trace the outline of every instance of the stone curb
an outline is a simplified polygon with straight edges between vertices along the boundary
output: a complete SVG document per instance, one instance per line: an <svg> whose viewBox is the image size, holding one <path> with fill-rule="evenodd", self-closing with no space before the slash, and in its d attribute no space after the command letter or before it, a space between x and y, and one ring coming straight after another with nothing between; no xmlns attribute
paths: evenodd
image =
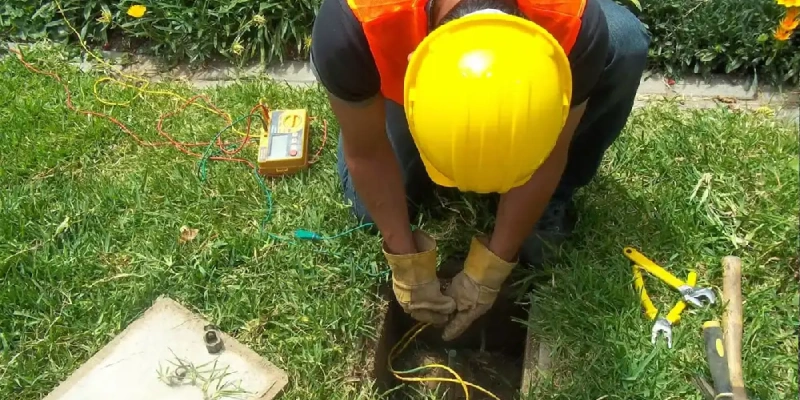
<svg viewBox="0 0 800 400"><path fill-rule="evenodd" d="M158 80L171 79L185 80L190 82L205 81L220 82L262 78L266 77L291 84L316 84L316 79L308 62L293 61L270 65L266 67L258 65L251 65L239 68L223 62L212 62L201 70L195 70L182 65L165 72L156 60L151 58L138 56L133 59L131 64L121 67L120 72Z"/></svg>
<svg viewBox="0 0 800 400"><path fill-rule="evenodd" d="M704 79L697 77L688 77L672 84L660 74L647 73L642 79L637 94L637 106L659 99L677 99L688 108L711 108L721 104L733 108L753 109L765 106L778 109L775 114L796 119L797 110L800 105L800 91L782 92L774 88L763 85L755 85L750 81L736 79L723 76L714 76L709 79ZM152 59L144 57L139 61L124 68L123 71L156 79L177 79L184 80L201 89L221 85L228 85L241 80L267 78L293 85L312 85L318 83L308 62L295 61L272 65L265 68L260 66L251 66L239 68L222 63L211 64L202 71L193 71L182 66L166 73L160 72L157 62Z"/></svg>
<svg viewBox="0 0 800 400"><path fill-rule="evenodd" d="M134 56L130 64L120 69L124 72L151 78L163 78L168 77L192 82L201 81L214 81L219 82L261 78L267 78L292 84L313 84L317 82L309 62L303 61L292 61L268 66L252 65L239 68L224 62L213 62L201 71L193 70L184 66L176 67L166 73L156 59L148 56ZM675 96L719 98L729 101L756 100L765 95L772 101L782 100L781 95L776 89L762 85L754 85L752 81L732 78L724 76L713 76L708 79L697 77L687 77L671 84L662 75L647 72L641 80L638 95L654 96L652 95L671 97ZM114 60L124 58L124 53L112 52L102 52L105 58ZM798 97L796 92L794 98Z"/></svg>
<svg viewBox="0 0 800 400"><path fill-rule="evenodd" d="M708 79L697 77L688 77L675 82L669 82L664 76L648 72L643 77L637 92L636 107L658 99L677 99L685 108L708 108L723 105L733 108L756 108L764 106L777 109L775 114L796 120L800 106L800 90L795 88L791 91L783 91L764 85L755 85L752 81L732 78L725 76L713 76ZM265 67L257 64L240 67L236 67L221 61L212 62L200 70L183 65L167 70L156 58L111 51L101 51L102 57L118 67L120 72L150 79L154 81L177 80L184 81L200 89L229 85L239 81L252 79L267 78L294 86L305 86L314 85L317 81L308 62L294 61L273 64ZM74 64L86 72L94 67L91 62L83 61ZM16 43L8 43L8 47L16 47Z"/></svg>

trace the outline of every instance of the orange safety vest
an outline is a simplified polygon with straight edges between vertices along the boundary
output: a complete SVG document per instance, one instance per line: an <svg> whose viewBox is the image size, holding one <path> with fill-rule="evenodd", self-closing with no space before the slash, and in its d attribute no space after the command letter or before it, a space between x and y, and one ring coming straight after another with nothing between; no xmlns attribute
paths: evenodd
<svg viewBox="0 0 800 400"><path fill-rule="evenodd" d="M416 48L428 33L428 22L426 6L430 0L346 0L363 29L381 79L381 91L384 97L403 105L403 89L405 72L408 65L408 57ZM518 6L524 15L551 33L568 55L571 50L581 26L581 20L586 0L516 0Z"/></svg>

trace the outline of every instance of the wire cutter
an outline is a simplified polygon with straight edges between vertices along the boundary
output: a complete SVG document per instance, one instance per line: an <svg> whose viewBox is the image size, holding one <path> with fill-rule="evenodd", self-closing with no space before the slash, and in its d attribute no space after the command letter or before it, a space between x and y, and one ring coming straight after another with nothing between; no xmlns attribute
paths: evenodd
<svg viewBox="0 0 800 400"><path fill-rule="evenodd" d="M715 293L710 288L695 287L694 283L690 284L681 280L666 270L647 258L632 247L624 247L624 253L634 264L639 266L649 273L655 276L680 292L684 299L687 303L697 307L702 307L704 302L711 304L715 303L716 299Z"/></svg>
<svg viewBox="0 0 800 400"><path fill-rule="evenodd" d="M655 321L651 332L651 341L654 345L660 333L666 337L668 348L672 348L672 326L678 322L681 314L686 307L688 303L697 306L702 306L703 299L712 304L716 301L715 293L708 288L695 288L697 274L693 270L689 272L686 282L682 281L644 256L636 250L630 247L625 247L624 254L633 262L632 270L634 277L634 283L642 305L648 318ZM680 301L667 313L666 317L658 317L659 312L650 299L645 288L641 270L643 269L659 278L680 291L684 299Z"/></svg>
<svg viewBox="0 0 800 400"><path fill-rule="evenodd" d="M680 315L686 307L686 303L682 300L676 303L666 316L656 318L659 312L650 299L645 288L640 266L635 264L632 267L634 278L634 283L642 305L648 318L655 321L652 327L651 334L651 342L655 344L659 334L663 334L667 342L668 348L672 349L672 326L676 324L680 319ZM692 270L688 273L687 284L694 285L696 281L696 272Z"/></svg>

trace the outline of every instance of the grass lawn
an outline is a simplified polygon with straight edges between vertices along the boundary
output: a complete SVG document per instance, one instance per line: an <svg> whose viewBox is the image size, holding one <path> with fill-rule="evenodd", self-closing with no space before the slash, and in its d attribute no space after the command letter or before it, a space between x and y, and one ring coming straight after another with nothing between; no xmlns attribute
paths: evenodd
<svg viewBox="0 0 800 400"><path fill-rule="evenodd" d="M108 121L68 111L62 87L50 77L30 73L13 56L0 61L0 194L0 398L40 399L129 324L160 295L168 295L203 315L289 373L284 399L377 398L370 388L353 379L363 377L362 340L374 337L380 301L373 288L387 278L377 237L363 230L322 242L275 241L259 228L270 202L250 169L241 164L211 161L205 181L198 175L198 161L169 146L141 147ZM622 247L630 244L682 277L694 267L700 284L721 288L720 257L731 253L742 257L745 324L743 351L746 383L762 400L798 397L797 340L798 319L797 252L798 147L796 127L757 115L728 110L682 111L667 102L636 111L619 141L610 150L601 175L579 198L581 217L577 233L558 263L545 271L518 270L532 282L546 276L548 284L534 287L528 299L540 311L532 326L536 335L554 346L554 376L540 380L531 398L592 399L700 399L691 375L707 373L700 330L703 320L721 317L721 308L687 311L675 330L674 349L650 345L650 323L641 312ZM299 175L266 181L273 209L266 230L287 237L300 227L331 236L357 224L342 201L335 169L337 128L320 90L289 89L263 80L207 91L215 103L235 116L244 114L263 97L272 108L308 107L316 117L314 143L320 145L321 119L329 121L329 135L320 161ZM110 113L146 140L163 141L155 130L159 115L180 105L175 99L149 95L127 107L102 106L91 94L95 77L69 70L59 53L27 53L28 59L42 69L55 69L68 80L76 107ZM443 255L465 251L470 235L489 226L491 219L473 195L443 199L439 216L414 221L440 239ZM166 121L163 128L180 141L199 142L211 140L225 121L195 107ZM657 306L670 307L678 296L650 277L648 287ZM195 240L179 243L181 226L199 230ZM105 87L105 96L122 100L132 93ZM191 97L189 88L173 84L172 89ZM223 138L235 141L236 133L224 133ZM254 160L251 147L241 154Z"/></svg>

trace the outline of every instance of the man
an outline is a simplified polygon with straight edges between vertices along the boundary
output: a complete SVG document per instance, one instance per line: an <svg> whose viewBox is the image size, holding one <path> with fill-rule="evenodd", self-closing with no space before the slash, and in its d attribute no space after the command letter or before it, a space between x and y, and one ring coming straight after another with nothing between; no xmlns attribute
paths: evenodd
<svg viewBox="0 0 800 400"><path fill-rule="evenodd" d="M338 168L345 194L358 218L374 222L383 237L383 252L392 271L394 294L404 310L417 320L444 326L443 338L448 341L460 335L472 322L490 309L502 284L517 263L539 264L546 245L559 243L570 233L575 222L572 200L575 190L589 183L597 171L603 155L622 130L629 115L647 57L649 35L635 16L611 0L323 0L313 28L311 58L317 77L329 94L330 104L341 127ZM434 184L475 192L500 194L493 233L473 237L463 270L455 277L444 294L436 277L436 243L427 233L410 230L410 216Z"/></svg>

